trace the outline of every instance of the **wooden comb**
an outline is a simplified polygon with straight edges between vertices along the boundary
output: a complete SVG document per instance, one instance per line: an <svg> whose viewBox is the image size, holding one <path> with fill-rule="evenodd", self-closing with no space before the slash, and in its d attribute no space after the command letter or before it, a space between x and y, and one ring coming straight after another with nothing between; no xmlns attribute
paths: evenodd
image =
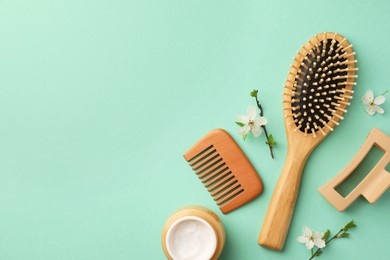
<svg viewBox="0 0 390 260"><path fill-rule="evenodd" d="M228 213L254 199L261 193L263 186L259 176L245 155L230 135L224 129L215 129L208 133L195 144L184 154L184 158L190 165L216 202L220 209L224 214Z"/></svg>
<svg viewBox="0 0 390 260"><path fill-rule="evenodd" d="M286 161L272 196L262 227L258 240L260 245L276 250L282 250L287 235L299 189L302 173L306 160L314 149L341 120L353 92L352 87L356 84L353 79L357 79L354 54L351 44L345 38L338 34L325 32L315 36L305 44L295 57L288 75L283 96L283 106L288 146Z"/></svg>

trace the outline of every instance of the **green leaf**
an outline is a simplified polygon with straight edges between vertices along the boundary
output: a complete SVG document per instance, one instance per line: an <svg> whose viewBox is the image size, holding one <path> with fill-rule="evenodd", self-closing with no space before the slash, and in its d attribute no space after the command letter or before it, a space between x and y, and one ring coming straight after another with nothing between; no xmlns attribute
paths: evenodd
<svg viewBox="0 0 390 260"><path fill-rule="evenodd" d="M356 224L354 220L351 220L349 223L344 226L342 230L347 231L352 228L356 227Z"/></svg>
<svg viewBox="0 0 390 260"><path fill-rule="evenodd" d="M275 146L277 143L274 139L271 133L268 137L267 144L272 145L270 146Z"/></svg>
<svg viewBox="0 0 390 260"><path fill-rule="evenodd" d="M338 235L337 234L337 238L346 238L350 237L350 234L345 232L346 233L342 233Z"/></svg>
<svg viewBox="0 0 390 260"><path fill-rule="evenodd" d="M330 234L330 230L328 228L324 234L322 239L326 241Z"/></svg>
<svg viewBox="0 0 390 260"><path fill-rule="evenodd" d="M247 137L247 134L243 135L243 140L245 141Z"/></svg>
<svg viewBox="0 0 390 260"><path fill-rule="evenodd" d="M241 127L242 127L246 124L240 122L234 122Z"/></svg>
<svg viewBox="0 0 390 260"><path fill-rule="evenodd" d="M318 252L314 255L316 256L319 256L323 253L322 250L321 250L317 251Z"/></svg>
<svg viewBox="0 0 390 260"><path fill-rule="evenodd" d="M258 91L259 90L253 90L250 94L251 97L257 97Z"/></svg>

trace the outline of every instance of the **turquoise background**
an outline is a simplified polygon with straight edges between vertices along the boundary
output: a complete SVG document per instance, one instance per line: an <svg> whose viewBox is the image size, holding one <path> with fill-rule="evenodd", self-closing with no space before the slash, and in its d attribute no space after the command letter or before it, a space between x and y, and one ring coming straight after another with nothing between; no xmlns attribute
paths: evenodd
<svg viewBox="0 0 390 260"><path fill-rule="evenodd" d="M389 238L390 193L386 192L373 206L361 198L344 212L338 212L316 190L329 180L351 160L374 126L390 134L389 114L390 100L384 104L385 114L371 117L363 111L360 99L369 88L377 95L390 88L389 1L195 1L176 0L156 1L29 0L23 1L0 0L0 259L164 259L160 241L162 226L173 211L188 204L198 204L208 207L219 215L226 229L227 241L220 259L307 259L311 253L295 241L304 225L316 230L337 230L353 218L358 223L349 240L337 240L327 248L319 259L385 259L390 255ZM309 159L305 169L298 201L284 251L276 252L257 246L257 238L274 187L285 160L286 144L281 104L283 87L292 60L302 43L322 31L336 31L348 38L357 53L359 77L352 104L342 124L320 144ZM252 162L264 182L264 191L256 200L227 215L223 215L182 157L183 153L196 141L210 130L219 127L226 129L237 141ZM248 94L254 88L259 89L266 116L269 120L267 127L278 142L275 161L271 159L262 134L257 140L251 136L243 143L234 123L235 117L246 112L247 106L255 102Z"/></svg>

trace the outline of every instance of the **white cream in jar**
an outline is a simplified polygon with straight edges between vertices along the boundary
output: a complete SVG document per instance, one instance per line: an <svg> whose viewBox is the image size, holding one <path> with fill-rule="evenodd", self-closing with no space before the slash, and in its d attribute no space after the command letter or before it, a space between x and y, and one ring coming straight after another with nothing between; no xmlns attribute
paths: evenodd
<svg viewBox="0 0 390 260"><path fill-rule="evenodd" d="M221 222L217 215L205 207L199 206L187 206L175 212L171 216L167 221L164 227L161 240L164 252L168 259L179 260L216 260L222 251L225 239L225 233Z"/></svg>

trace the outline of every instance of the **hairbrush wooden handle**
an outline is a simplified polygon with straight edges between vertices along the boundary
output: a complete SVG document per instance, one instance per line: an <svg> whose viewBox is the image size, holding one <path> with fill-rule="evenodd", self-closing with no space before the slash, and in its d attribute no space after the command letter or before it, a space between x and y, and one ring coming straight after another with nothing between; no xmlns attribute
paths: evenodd
<svg viewBox="0 0 390 260"><path fill-rule="evenodd" d="M305 156L297 156L296 152L289 151L286 160L285 164L273 193L262 227L260 234L258 238L258 243L262 246L275 250L282 250L283 248L293 214L296 201L299 189L302 173L308 154Z"/></svg>

